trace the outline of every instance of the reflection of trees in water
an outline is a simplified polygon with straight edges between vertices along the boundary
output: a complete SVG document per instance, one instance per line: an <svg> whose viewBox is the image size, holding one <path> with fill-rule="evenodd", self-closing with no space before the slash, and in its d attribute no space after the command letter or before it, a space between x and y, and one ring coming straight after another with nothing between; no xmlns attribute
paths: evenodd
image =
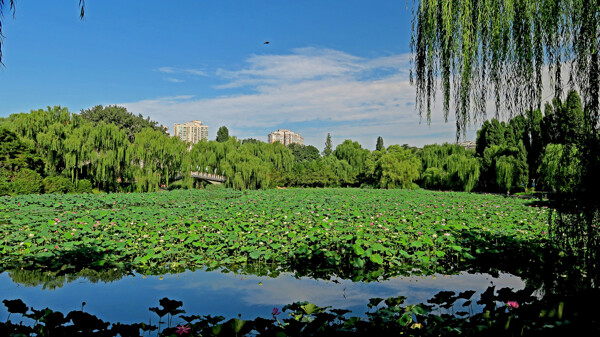
<svg viewBox="0 0 600 337"><path fill-rule="evenodd" d="M87 279L91 283L96 283L101 282L105 283L112 282L119 280L126 276L132 274L129 272L111 269L104 271L99 271L87 269L84 269L77 273L69 274L60 274L53 272L47 272L36 270L22 270L18 269L7 272L12 281L16 283L22 284L28 287L36 287L40 286L44 289L52 290L57 288L61 288L65 285L81 278Z"/></svg>
<svg viewBox="0 0 600 337"><path fill-rule="evenodd" d="M567 283L572 291L596 289L600 283L600 264L598 260L600 251L600 205L597 199L587 199L583 198L579 200L578 199L556 199L555 204L555 209L550 216L550 234L552 246L560 253L561 259L554 264L560 274L553 284L546 284L547 290L562 291L566 289L560 289L561 283Z"/></svg>

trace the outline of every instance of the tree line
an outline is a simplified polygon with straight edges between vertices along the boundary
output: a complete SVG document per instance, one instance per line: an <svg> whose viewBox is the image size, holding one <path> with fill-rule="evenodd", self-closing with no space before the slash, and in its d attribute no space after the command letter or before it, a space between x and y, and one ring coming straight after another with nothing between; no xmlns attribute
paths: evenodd
<svg viewBox="0 0 600 337"><path fill-rule="evenodd" d="M276 187L321 187L422 188L460 191L517 192L535 188L552 192L569 193L580 188L583 143L589 140L590 130L579 95L571 90L563 102L557 99L540 109L533 110L505 121L494 119L485 122L477 133L476 148L468 150L457 144L429 145L419 148L402 145L384 146L383 138L377 137L375 152L364 148L356 141L346 140L334 148L329 133L322 152L312 145L265 143L254 139L239 140L230 136L226 127L220 127L216 141L202 141L193 145L167 134L165 127L140 115L135 115L118 106L95 106L76 115L61 107L50 107L0 119L0 194L55 193L105 191L155 191L161 188L191 188L206 184L190 176L190 172L199 171L227 176L226 186L237 189L262 189Z"/></svg>

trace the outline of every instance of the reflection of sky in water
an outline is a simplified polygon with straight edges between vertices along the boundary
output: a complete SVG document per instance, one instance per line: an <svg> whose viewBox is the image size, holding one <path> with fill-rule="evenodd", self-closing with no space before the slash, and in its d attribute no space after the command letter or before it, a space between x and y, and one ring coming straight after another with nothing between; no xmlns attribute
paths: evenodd
<svg viewBox="0 0 600 337"><path fill-rule="evenodd" d="M7 273L0 274L0 300L20 298L29 306L38 309L47 307L65 312L81 309L81 302L86 301L85 310L111 322L148 322L149 318L155 323L157 316L146 308L159 306L158 300L163 297L182 301L187 314L201 314L222 315L230 318L242 313L242 318L269 317L272 308L298 301L308 301L320 306L328 306L353 310L351 315L364 315L369 298L383 298L402 295L407 297L406 304L425 302L441 290L458 292L468 290L478 291L471 299L478 299L481 292L491 285L495 285L497 289L508 287L516 290L524 288L524 282L510 274L502 274L497 278L484 274L462 274L451 276L439 276L400 277L376 283L365 283L346 280L326 281L294 277L290 274L283 274L276 278L215 272L196 271L163 276L162 280L157 276L130 276L114 282L92 284L83 278L53 290L43 290L39 287L28 287L12 282ZM6 320L6 309L3 305L0 309L0 321Z"/></svg>

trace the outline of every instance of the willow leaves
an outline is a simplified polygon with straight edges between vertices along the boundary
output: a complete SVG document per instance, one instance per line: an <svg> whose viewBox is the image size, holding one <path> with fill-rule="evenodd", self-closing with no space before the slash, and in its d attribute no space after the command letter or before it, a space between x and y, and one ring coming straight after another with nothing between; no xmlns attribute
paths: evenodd
<svg viewBox="0 0 600 337"><path fill-rule="evenodd" d="M553 85L555 98L561 96L566 79L562 75L564 70L569 73L568 85L580 87L591 125L596 125L598 120L600 85L600 0L420 0L413 4L413 30L411 44L413 59L411 78L417 89L417 107L420 113L426 113L428 123L437 90L441 90L443 97L443 109L446 120L453 100L458 134L463 133L471 120L481 120L485 117L487 104L490 99L495 102L496 112L504 110L511 115L538 108L546 97L542 97L543 72L547 71Z"/></svg>

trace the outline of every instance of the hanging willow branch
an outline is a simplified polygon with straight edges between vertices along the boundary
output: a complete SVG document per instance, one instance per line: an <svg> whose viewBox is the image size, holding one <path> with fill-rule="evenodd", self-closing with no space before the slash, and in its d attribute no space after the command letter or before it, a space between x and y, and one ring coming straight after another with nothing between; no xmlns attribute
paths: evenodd
<svg viewBox="0 0 600 337"><path fill-rule="evenodd" d="M546 67L557 98L562 94L564 83L582 91L591 126L598 126L600 82L600 0L414 0L411 43L412 65L410 80L416 87L417 94L416 105L421 116L426 112L427 122L431 121L431 111L437 90L441 88L444 116L447 121L452 100L456 115L457 137L464 134L469 123L485 118L487 100L495 100L496 116L503 110L511 116L539 107L546 97L542 97L542 75ZM560 76L564 69L569 75L566 80Z"/></svg>

